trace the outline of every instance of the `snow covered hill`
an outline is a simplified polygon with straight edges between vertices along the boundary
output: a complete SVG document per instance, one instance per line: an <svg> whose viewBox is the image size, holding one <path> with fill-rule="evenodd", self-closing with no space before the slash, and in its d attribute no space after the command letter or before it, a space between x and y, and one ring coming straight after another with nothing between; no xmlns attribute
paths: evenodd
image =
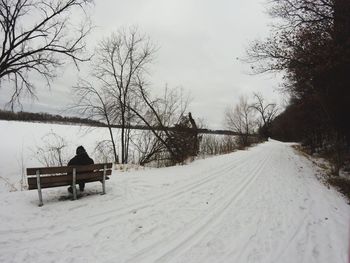
<svg viewBox="0 0 350 263"><path fill-rule="evenodd" d="M99 183L87 185L86 190L89 195L74 201L59 201L59 197L67 195L66 188L44 189L43 194L45 206L37 207L37 191L0 193L0 262L187 262L220 262L313 263L348 262L350 209L344 198L335 191L326 187L315 178L316 169L311 162L296 153L290 145L274 141L270 141L247 150L197 161L188 165L161 169L154 169L121 173L115 170L107 185L107 195L100 196L101 187Z"/></svg>

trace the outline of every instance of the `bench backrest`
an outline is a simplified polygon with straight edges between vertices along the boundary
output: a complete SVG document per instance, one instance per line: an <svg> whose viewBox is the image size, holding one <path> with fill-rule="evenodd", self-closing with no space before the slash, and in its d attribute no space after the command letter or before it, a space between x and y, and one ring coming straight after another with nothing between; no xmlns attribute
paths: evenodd
<svg viewBox="0 0 350 263"><path fill-rule="evenodd" d="M38 189L37 178L38 174L40 177L40 182L41 188L47 188L54 187L72 185L73 170L75 169L76 173L76 182L79 183L79 181L87 182L91 182L103 180L104 171L106 176L112 175L112 163L101 163L103 164L98 164L78 166L47 167L31 168L27 168L28 188L30 190L34 189Z"/></svg>

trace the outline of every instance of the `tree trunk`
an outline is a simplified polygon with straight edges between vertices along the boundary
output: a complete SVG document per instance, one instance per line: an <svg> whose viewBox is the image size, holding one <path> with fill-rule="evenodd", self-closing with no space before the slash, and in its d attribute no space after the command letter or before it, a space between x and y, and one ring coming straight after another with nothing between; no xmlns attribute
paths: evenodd
<svg viewBox="0 0 350 263"><path fill-rule="evenodd" d="M118 158L116 150L116 148L114 140L111 126L108 123L108 127L111 139L113 149L114 159L115 163L118 163Z"/></svg>
<svg viewBox="0 0 350 263"><path fill-rule="evenodd" d="M125 115L124 111L122 111L121 118L122 123L121 138L121 163L124 164L125 164Z"/></svg>

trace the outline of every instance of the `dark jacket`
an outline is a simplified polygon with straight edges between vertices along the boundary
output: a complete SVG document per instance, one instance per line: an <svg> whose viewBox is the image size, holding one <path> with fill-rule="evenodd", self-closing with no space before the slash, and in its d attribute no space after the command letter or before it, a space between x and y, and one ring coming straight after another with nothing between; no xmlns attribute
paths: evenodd
<svg viewBox="0 0 350 263"><path fill-rule="evenodd" d="M94 162L88 155L85 150L81 145L79 148L78 146L76 153L77 153L75 157L74 157L69 161L68 166L74 166L94 164ZM78 180L79 187L80 191L84 191L85 184L84 180ZM69 190L72 194L72 189L71 192L68 188L68 192Z"/></svg>
<svg viewBox="0 0 350 263"><path fill-rule="evenodd" d="M83 165L84 165L94 164L94 161L90 158L86 152L82 153L80 153L78 154L69 161L68 166Z"/></svg>

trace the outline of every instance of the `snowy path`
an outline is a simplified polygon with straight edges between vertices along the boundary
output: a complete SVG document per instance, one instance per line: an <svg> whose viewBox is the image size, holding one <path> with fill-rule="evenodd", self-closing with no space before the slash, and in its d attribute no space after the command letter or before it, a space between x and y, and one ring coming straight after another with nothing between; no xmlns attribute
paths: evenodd
<svg viewBox="0 0 350 263"><path fill-rule="evenodd" d="M44 208L36 207L37 197L35 191L1 194L0 229L0 262L236 262L296 262L314 263L348 262L350 209L345 200L332 189L328 189L314 178L315 169L309 161L299 155L287 144L272 141L247 150L199 161L185 166L125 173L114 173L112 180L108 181L107 196L93 194L73 202L69 201L59 202L58 197L66 192L65 188L44 191ZM91 194L100 191L100 185L96 184L88 187Z"/></svg>

